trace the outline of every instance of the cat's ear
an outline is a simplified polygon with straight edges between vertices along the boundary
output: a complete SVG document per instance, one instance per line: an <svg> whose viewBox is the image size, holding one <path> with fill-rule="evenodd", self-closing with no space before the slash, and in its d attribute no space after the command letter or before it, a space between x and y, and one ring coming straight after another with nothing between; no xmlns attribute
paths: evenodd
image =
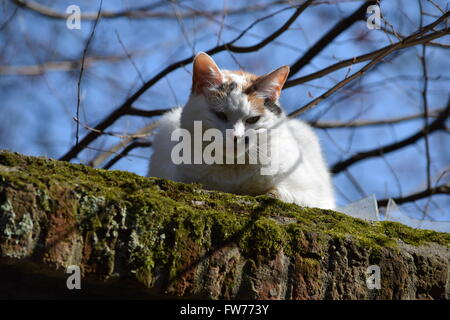
<svg viewBox="0 0 450 320"><path fill-rule="evenodd" d="M290 70L289 66L283 66L265 75L259 77L255 82L253 86L255 90L263 94L268 98L274 101L277 101L280 95L282 87L287 79Z"/></svg>
<svg viewBox="0 0 450 320"><path fill-rule="evenodd" d="M192 92L198 94L203 94L205 89L215 85L219 85L223 82L223 77L221 72L219 68L212 58L207 54L203 52L199 52L195 57L193 63L193 79Z"/></svg>

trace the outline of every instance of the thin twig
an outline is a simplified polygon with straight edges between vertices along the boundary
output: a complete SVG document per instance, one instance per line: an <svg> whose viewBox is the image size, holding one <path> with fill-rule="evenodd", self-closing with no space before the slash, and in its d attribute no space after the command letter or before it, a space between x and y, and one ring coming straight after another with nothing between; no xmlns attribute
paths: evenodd
<svg viewBox="0 0 450 320"><path fill-rule="evenodd" d="M144 138L150 135L149 133L133 134L126 135L113 132L101 131L98 130L80 122L78 118L73 117L73 119L77 124L82 126L87 130L97 133L101 135L106 135L116 137L122 139L128 139L133 138L131 139L138 138Z"/></svg>
<svg viewBox="0 0 450 320"><path fill-rule="evenodd" d="M15 16L18 10L18 7L16 7L11 15L2 23L0 27L0 31L4 31L3 30L12 20Z"/></svg>
<svg viewBox="0 0 450 320"><path fill-rule="evenodd" d="M81 100L80 98L81 94L81 82L84 70L85 58L90 44L92 40L98 23L100 19L103 0L100 0L100 5L98 10L97 19L96 19L93 27L84 49L81 61L81 67L78 80L77 87L77 99L76 118L79 119L80 104ZM76 146L80 145L79 144L79 123L77 120L76 133Z"/></svg>
<svg viewBox="0 0 450 320"><path fill-rule="evenodd" d="M408 116L401 117L389 119L377 120L365 120L345 122L326 121L314 122L310 123L310 125L316 128L325 129L355 128L356 127L366 127L384 125L393 124L402 122L416 119L425 117L423 113L419 113L421 114L416 114ZM439 109L429 112L428 117L435 117L446 109Z"/></svg>
<svg viewBox="0 0 450 320"><path fill-rule="evenodd" d="M429 139L428 135L429 131L428 115L429 113L427 93L428 89L428 77L426 57L426 46L422 44L422 53L420 57L420 60L422 68L423 78L423 88L422 93L423 109L424 131L425 152L426 158L426 169L427 185L427 189L431 189L431 163L430 154ZM420 13L420 27L423 27L423 17ZM421 0L418 0L419 8L420 12L422 12L422 7Z"/></svg>
<svg viewBox="0 0 450 320"><path fill-rule="evenodd" d="M127 138L121 140L116 144L109 148L107 151L96 155L95 158L89 161L87 165L94 167L100 167L103 162L112 154L119 154L118 151L126 147L127 144L131 143L135 139L131 138ZM158 127L159 122L157 121L146 125L140 129L135 132L134 135L146 134L150 137L152 135L154 130Z"/></svg>
<svg viewBox="0 0 450 320"><path fill-rule="evenodd" d="M152 146L152 143L148 141L134 141L126 147L118 154L104 165L102 169L108 169L110 168L116 163L123 158L127 156L128 156L129 152L137 148L147 148Z"/></svg>
<svg viewBox="0 0 450 320"><path fill-rule="evenodd" d="M36 76L41 75L47 72L66 72L74 70L79 69L81 64L81 60L63 60L59 61L51 61L43 62L38 64L20 65L0 65L0 75L11 75L32 76ZM84 63L84 69L85 69L98 62L119 62L128 57L119 55L112 55L110 56L86 56Z"/></svg>
<svg viewBox="0 0 450 320"><path fill-rule="evenodd" d="M128 59L132 65L139 77L142 83L144 84L145 82L144 78L142 74L132 58L131 54L129 53L121 39L119 34L117 30L115 30L115 33L119 43L120 43L121 46Z"/></svg>

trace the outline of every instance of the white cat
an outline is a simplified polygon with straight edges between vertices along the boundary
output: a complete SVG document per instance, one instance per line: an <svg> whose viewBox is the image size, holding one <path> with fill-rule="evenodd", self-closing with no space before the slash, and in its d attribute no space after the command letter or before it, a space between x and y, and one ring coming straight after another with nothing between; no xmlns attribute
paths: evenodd
<svg viewBox="0 0 450 320"><path fill-rule="evenodd" d="M188 183L200 183L207 189L216 190L238 194L256 195L267 194L286 202L304 206L331 209L335 208L335 203L330 175L322 156L318 139L309 125L299 120L288 119L278 103L280 92L290 71L288 66L281 67L270 73L259 77L243 71L235 71L221 70L209 55L200 52L195 58L193 64L193 82L191 96L184 108L177 108L163 116L153 142L153 152L148 175ZM224 154L232 153L236 150L229 141L241 143L250 129L258 133L265 132L269 137L266 147L273 151L269 160L273 172L269 175L261 173L262 163L252 164L247 162L243 164L187 164L174 164L172 157L172 150L180 141L171 141L172 134L178 129L185 129L194 135L194 121L201 121L203 132L213 127L223 133L226 146L223 150ZM262 144L250 143L245 139L246 155L251 150L261 150ZM192 146L192 156L196 152Z"/></svg>

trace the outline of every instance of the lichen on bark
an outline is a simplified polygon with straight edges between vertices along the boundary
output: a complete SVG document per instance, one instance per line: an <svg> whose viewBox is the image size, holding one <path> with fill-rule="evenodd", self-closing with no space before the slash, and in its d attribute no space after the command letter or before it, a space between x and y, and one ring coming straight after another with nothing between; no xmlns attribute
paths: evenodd
<svg viewBox="0 0 450 320"><path fill-rule="evenodd" d="M242 196L204 190L199 186L140 176L128 172L100 170L80 165L0 151L0 265L17 266L30 273L30 265L35 272L54 278L64 277L64 268L70 265L80 265L85 281L100 281L101 286L123 285L127 290L174 296L182 296L218 299L223 298L294 299L450 298L450 234L424 230L415 230L394 222L367 222L332 211L300 207L263 196L256 197ZM368 290L365 281L365 270L372 264L380 265L382 272L382 290Z"/></svg>

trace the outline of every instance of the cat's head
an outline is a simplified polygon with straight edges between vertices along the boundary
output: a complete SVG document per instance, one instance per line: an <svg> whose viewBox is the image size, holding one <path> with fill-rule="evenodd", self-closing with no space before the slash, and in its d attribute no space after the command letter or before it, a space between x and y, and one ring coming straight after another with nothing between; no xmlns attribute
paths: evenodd
<svg viewBox="0 0 450 320"><path fill-rule="evenodd" d="M193 79L191 96L186 106L186 111L181 118L182 126L186 128L190 127L193 121L198 120L202 121L203 129L216 128L225 134L227 128L232 134L231 139L241 139L245 134L246 130L251 129L259 132L275 126L284 116L284 112L278 102L281 90L289 74L289 66L284 66L262 76L258 76L242 71L232 71L220 69L211 57L205 53L198 53L193 62Z"/></svg>

